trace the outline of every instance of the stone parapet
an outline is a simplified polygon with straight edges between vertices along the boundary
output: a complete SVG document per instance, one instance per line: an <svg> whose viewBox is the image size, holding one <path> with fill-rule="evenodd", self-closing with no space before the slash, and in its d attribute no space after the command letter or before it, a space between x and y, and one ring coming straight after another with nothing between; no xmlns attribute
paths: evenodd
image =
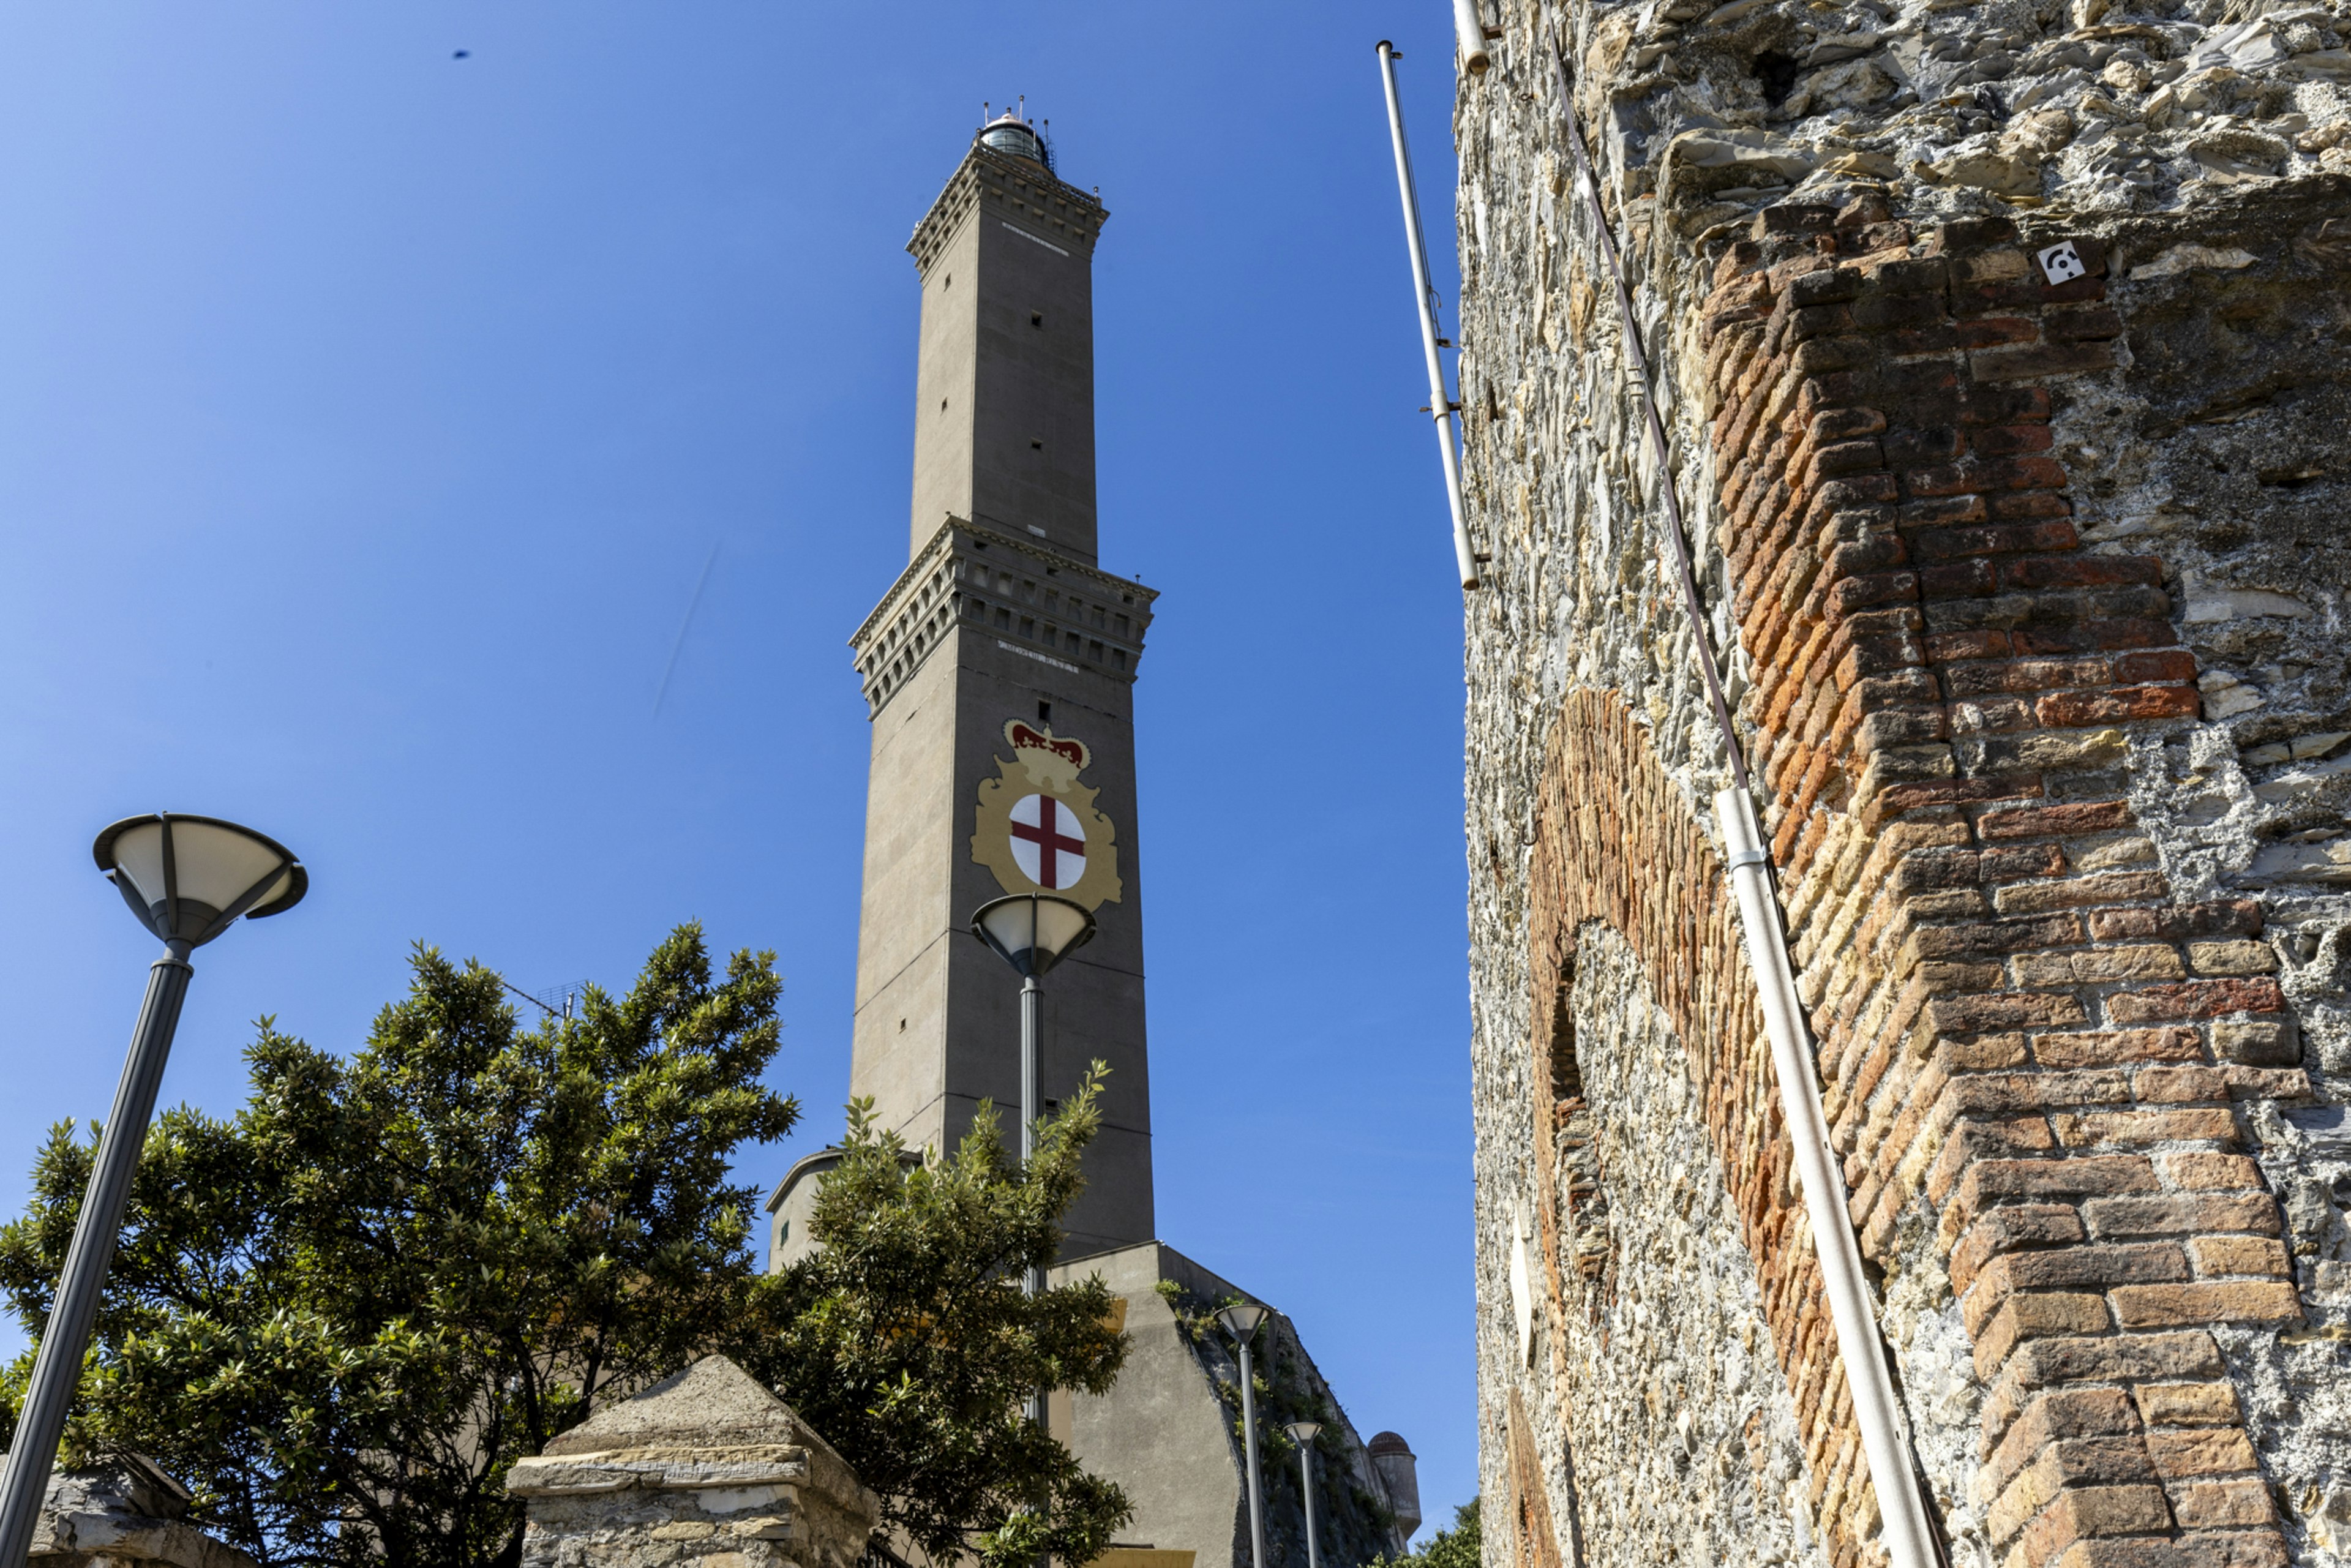
<svg viewBox="0 0 2351 1568"><path fill-rule="evenodd" d="M786 1405L723 1356L711 1356L627 1401L609 1406L510 1469L507 1485L528 1508L522 1562L530 1568L651 1568L686 1563L718 1568L853 1568L879 1516L879 1503L839 1457Z"/></svg>
<svg viewBox="0 0 2351 1568"><path fill-rule="evenodd" d="M949 518L921 549L850 641L870 716L877 714L938 648L955 649L957 630L998 640L1002 646L1074 674L1081 670L1131 684L1138 670L1156 590L1075 562L1022 538L958 518Z"/></svg>
<svg viewBox="0 0 2351 1568"><path fill-rule="evenodd" d="M185 1521L191 1500L189 1492L151 1462L136 1455L114 1458L80 1470L57 1472L51 1478L29 1549L28 1563L37 1568L258 1568L254 1559Z"/></svg>

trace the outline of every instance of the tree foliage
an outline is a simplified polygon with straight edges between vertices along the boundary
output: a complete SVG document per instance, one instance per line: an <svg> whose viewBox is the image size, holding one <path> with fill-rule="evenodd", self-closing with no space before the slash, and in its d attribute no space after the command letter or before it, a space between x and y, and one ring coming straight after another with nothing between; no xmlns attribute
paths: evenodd
<svg viewBox="0 0 2351 1568"><path fill-rule="evenodd" d="M873 1120L871 1101L852 1103L842 1160L820 1186L810 1230L819 1248L778 1277L783 1296L768 1365L785 1395L885 1499L885 1521L936 1562L970 1554L995 1564L1094 1561L1133 1513L1121 1489L1083 1470L1066 1448L1024 1416L1023 1401L1040 1385L1106 1394L1124 1357L1128 1341L1113 1323L1114 1300L1097 1275L1025 1295L1023 1271L1051 1265L1062 1243L1059 1219L1082 1187L1080 1155L1099 1127L1099 1062L1076 1095L1039 1126L1035 1152L1024 1172L1006 1153L994 1111L985 1103L956 1151L917 1157Z"/></svg>
<svg viewBox="0 0 2351 1568"><path fill-rule="evenodd" d="M772 956L740 953L715 977L699 928L685 926L658 947L625 998L590 989L580 1017L521 1030L493 972L419 948L408 997L381 1012L365 1046L346 1061L263 1026L249 1052L252 1098L231 1121L176 1108L152 1128L109 1284L66 1457L121 1448L146 1453L193 1489L198 1519L270 1563L335 1565L387 1560L423 1568L517 1562L520 1511L502 1490L506 1469L583 1417L595 1397L663 1376L740 1327L760 1283L748 1241L752 1189L727 1181L734 1150L784 1135L799 1112L759 1082L778 1045ZM0 1232L0 1286L32 1334L44 1325L96 1144L58 1125L37 1159L29 1210Z"/></svg>
<svg viewBox="0 0 2351 1568"><path fill-rule="evenodd" d="M1422 1550L1396 1559L1384 1559L1374 1568L1480 1568L1482 1549L1480 1499L1473 1497L1468 1502L1457 1506L1454 1525L1449 1529L1439 1529Z"/></svg>
<svg viewBox="0 0 2351 1568"><path fill-rule="evenodd" d="M1098 1116L1094 1079L1047 1124L1027 1170L1007 1157L987 1108L952 1155L918 1158L854 1105L843 1160L821 1186L811 1232L824 1249L780 1275L758 1273L747 1219L757 1190L727 1180L736 1151L789 1132L799 1108L761 1083L778 1045L772 955L740 953L716 977L699 929L687 925L658 947L624 998L590 988L580 1018L521 1028L494 972L418 949L409 995L380 1014L363 1048L342 1060L263 1026L248 1053L252 1095L234 1119L172 1109L150 1131L66 1445L65 1462L120 1450L148 1454L194 1492L194 1521L283 1568L509 1568L519 1560L521 1508L504 1492L505 1471L610 1398L720 1350L780 1389L884 1499L887 1520L935 1556L967 1550L996 1562L1092 1561L1130 1515L1124 1498L1019 1415L1036 1384L1106 1392L1126 1349L1099 1279L1024 1296L1022 1270L1052 1262ZM37 1156L28 1211L0 1230L0 1291L36 1340L47 1319L97 1144L60 1124ZM31 1354L10 1371L0 1429L11 1429Z"/></svg>

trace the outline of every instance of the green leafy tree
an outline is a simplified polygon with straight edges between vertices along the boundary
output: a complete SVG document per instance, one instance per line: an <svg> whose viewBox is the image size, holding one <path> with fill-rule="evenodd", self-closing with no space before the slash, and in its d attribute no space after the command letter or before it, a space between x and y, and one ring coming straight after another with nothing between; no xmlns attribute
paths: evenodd
<svg viewBox="0 0 2351 1568"><path fill-rule="evenodd" d="M778 1047L772 956L740 954L716 977L697 927L685 926L657 949L625 998L590 990L580 1018L520 1028L495 973L419 949L409 996L380 1014L366 1045L345 1061L263 1027L249 1051L252 1098L233 1120L173 1109L150 1133L67 1443L67 1463L124 1449L150 1454L195 1491L195 1517L266 1563L295 1568L498 1568L519 1560L520 1509L503 1493L506 1469L612 1396L720 1349L782 1389L884 1498L887 1521L935 1556L966 1550L998 1563L1092 1560L1131 1514L1124 1498L1019 1415L1035 1385L1106 1392L1126 1351L1098 1279L1024 1296L1021 1272L1059 1252L1061 1217L1082 1187L1079 1157L1098 1127L1097 1073L1045 1124L1027 1170L1008 1158L987 1109L953 1155L918 1159L855 1105L844 1158L822 1187L811 1232L823 1249L779 1276L756 1273L747 1218L756 1190L726 1181L735 1151L788 1132L798 1108L759 1082ZM97 1140L67 1124L39 1152L28 1212L0 1230L0 1289L37 1339L77 1216ZM11 1370L0 1429L11 1428L30 1354Z"/></svg>
<svg viewBox="0 0 2351 1568"><path fill-rule="evenodd" d="M521 1030L494 973L418 949L409 996L379 1015L365 1047L345 1061L264 1026L250 1050L251 1101L232 1121L177 1108L152 1129L110 1277L67 1458L120 1448L148 1453L195 1491L198 1519L269 1563L475 1568L519 1561L521 1511L502 1489L506 1469L583 1417L594 1398L665 1375L756 1322L762 1284L748 1241L752 1189L727 1181L736 1149L784 1135L798 1108L759 1082L778 1045L772 956L741 953L716 977L699 928L685 925L657 948L625 998L590 989L580 1017ZM0 1285L30 1333L44 1325L96 1144L59 1125L37 1160L29 1211L0 1231Z"/></svg>
<svg viewBox="0 0 2351 1568"><path fill-rule="evenodd" d="M1383 1559L1374 1568L1481 1568L1482 1545L1479 1498L1457 1507L1453 1527L1438 1530L1423 1549L1396 1559Z"/></svg>
<svg viewBox="0 0 2351 1568"><path fill-rule="evenodd" d="M874 1123L871 1101L852 1103L842 1160L819 1187L810 1230L819 1248L778 1276L778 1327L762 1368L884 1499L885 1521L937 1562L969 1553L993 1564L1094 1561L1133 1513L1121 1489L1085 1471L1061 1444L1023 1416L1023 1403L1039 1385L1106 1394L1128 1348L1113 1322L1114 1300L1098 1276L1024 1295L1023 1270L1051 1265L1063 1240L1059 1219L1082 1187L1080 1155L1099 1127L1099 1062L1076 1094L1039 1127L1035 1152L1024 1172L1006 1153L993 1110L985 1103L956 1151L918 1156Z"/></svg>

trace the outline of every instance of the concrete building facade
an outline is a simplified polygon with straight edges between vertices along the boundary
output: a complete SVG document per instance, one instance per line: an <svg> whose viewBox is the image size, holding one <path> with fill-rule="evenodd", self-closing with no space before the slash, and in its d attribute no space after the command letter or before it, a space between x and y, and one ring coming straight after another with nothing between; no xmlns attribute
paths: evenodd
<svg viewBox="0 0 2351 1568"><path fill-rule="evenodd" d="M2006 1568L2192 1568L2351 1562L2351 676L2343 646L2351 554L2340 433L2351 424L2351 26L2341 7L2162 0L1507 2L1486 7L1491 70L1459 80L1462 371L1469 512L1488 580L1465 601L1483 1467L1489 1564L1868 1563L1885 1553L1712 814L1728 764L1698 672L1694 635L1719 657L1772 853L1831 1134L1928 1505L1950 1563ZM1647 451L1611 276L1566 138L1571 103L1585 130L1673 445L1666 465ZM1659 502L1670 482L1687 513L1705 625L1685 620Z"/></svg>

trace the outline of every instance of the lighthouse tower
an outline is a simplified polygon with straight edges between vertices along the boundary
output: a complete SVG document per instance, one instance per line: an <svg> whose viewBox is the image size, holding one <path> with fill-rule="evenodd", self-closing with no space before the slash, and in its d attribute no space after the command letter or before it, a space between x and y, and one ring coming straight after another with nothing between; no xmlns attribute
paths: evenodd
<svg viewBox="0 0 2351 1568"><path fill-rule="evenodd" d="M1056 1281L1098 1274L1111 1289L1132 1348L1108 1396L1050 1394L1047 1420L1089 1469L1123 1486L1136 1509L1130 1533L1096 1568L1234 1568L1249 1556L1243 1460L1223 1398L1236 1368L1211 1324L1215 1307L1248 1294L1155 1239L1134 751L1134 695L1155 594L1099 567L1093 440L1092 255L1107 214L1094 197L1061 181L1038 130L1013 114L983 125L911 241L922 297L909 563L852 639L872 728L851 1086L913 1147L953 1147L985 1099L1004 1109L1007 1133L1019 1106L1019 977L967 931L977 908L1003 895L1045 890L1091 909L1098 933L1053 969L1046 983L1040 1092L1049 1112L1097 1059L1109 1064L1101 1131L1085 1154L1087 1186L1069 1214ZM1321 1419L1316 1480L1322 1561L1339 1568L1401 1553L1416 1510L1400 1505L1390 1477L1410 1454L1377 1469L1288 1322L1275 1315L1262 1333L1259 1365L1279 1375L1264 1417ZM804 1254L816 1187L839 1154L823 1150L797 1163L770 1196L772 1267ZM1279 1478L1268 1504L1269 1533L1289 1562L1303 1561L1303 1511Z"/></svg>
<svg viewBox="0 0 2351 1568"><path fill-rule="evenodd" d="M1053 971L1047 987L1039 1092L1050 1109L1098 1059L1109 1065L1100 1133L1086 1153L1087 1188L1065 1219L1070 1257L1152 1239L1155 1233L1133 732L1133 698L1154 591L1097 568L1091 267L1106 213L1095 197L1059 180L1040 134L1009 115L983 127L909 243L922 284L909 563L851 640L872 726L851 1088L912 1146L953 1147L984 1099L1003 1109L1008 1136L1019 1108L1019 977L968 932L973 912L991 898L1043 888L1092 910L1097 935ZM797 1255L815 1178L831 1163L820 1155L779 1193L778 1256Z"/></svg>

